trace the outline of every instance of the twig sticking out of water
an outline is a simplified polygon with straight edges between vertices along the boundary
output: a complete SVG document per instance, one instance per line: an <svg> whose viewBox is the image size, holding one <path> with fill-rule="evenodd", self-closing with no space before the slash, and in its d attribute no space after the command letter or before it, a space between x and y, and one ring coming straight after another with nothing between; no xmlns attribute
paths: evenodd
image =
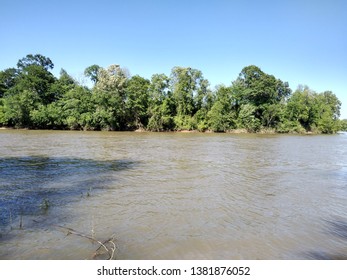
<svg viewBox="0 0 347 280"><path fill-rule="evenodd" d="M12 221L13 223L12 218L12 214L11 209L9 213L10 226L10 230L14 229L13 228Z"/></svg>
<svg viewBox="0 0 347 280"><path fill-rule="evenodd" d="M67 230L67 235L71 235L70 234L82 237L87 239L93 242L99 243L99 247L98 247L93 255L93 259L95 259L99 256L103 254L102 249L106 252L108 256L108 260L116 259L115 258L115 252L117 247L115 243L115 237L113 236L107 240L103 242L100 241L96 239L95 238L82 233L74 230L74 229L58 225L56 226L58 227Z"/></svg>
<svg viewBox="0 0 347 280"><path fill-rule="evenodd" d="M10 208L9 213L9 224L10 230L16 229L20 229L20 230L24 229L23 216L22 212L20 212L19 217L18 226L17 228L15 224L14 226L14 219L12 214L12 210ZM16 221L15 221L16 223L18 222Z"/></svg>
<svg viewBox="0 0 347 280"><path fill-rule="evenodd" d="M23 218L22 213L20 216L19 229L23 229Z"/></svg>

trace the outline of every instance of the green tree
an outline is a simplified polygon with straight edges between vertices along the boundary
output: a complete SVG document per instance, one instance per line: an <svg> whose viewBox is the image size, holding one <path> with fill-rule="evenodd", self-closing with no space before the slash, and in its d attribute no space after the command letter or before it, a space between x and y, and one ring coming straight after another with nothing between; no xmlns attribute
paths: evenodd
<svg viewBox="0 0 347 280"><path fill-rule="evenodd" d="M12 94L7 96L3 98L2 119L3 124L7 126L13 126L21 128L33 128L33 123L30 114L34 109L38 108L40 102L40 98L36 92L28 90L23 90L15 93L13 91Z"/></svg>
<svg viewBox="0 0 347 280"><path fill-rule="evenodd" d="M53 68L53 64L50 59L40 55L27 55L26 57L18 61L17 65L18 69L11 68L1 72L0 77L0 90L3 97L2 116L2 122L6 125L20 127L33 127L34 125L31 115L31 111L37 109L40 104L47 104L54 101L54 97L51 95L50 88L55 81L55 77L47 70Z"/></svg>
<svg viewBox="0 0 347 280"><path fill-rule="evenodd" d="M318 94L306 86L300 86L289 99L286 107L287 123L295 127L295 123L299 123L306 131L310 131L324 133L334 133L338 131L339 127L339 120L341 103L336 96L330 91L328 91Z"/></svg>
<svg viewBox="0 0 347 280"><path fill-rule="evenodd" d="M233 103L232 88L224 86L218 86L216 94L216 100L207 115L209 129L216 132L224 132L231 129L235 128L235 112L233 109Z"/></svg>
<svg viewBox="0 0 347 280"><path fill-rule="evenodd" d="M129 123L130 127L134 127L138 129L144 129L148 122L148 115L147 115L149 99L149 89L150 81L141 77L137 75L130 78L127 83L126 92L127 100L126 98L126 103L128 115L127 122Z"/></svg>
<svg viewBox="0 0 347 280"><path fill-rule="evenodd" d="M197 125L197 129L200 131L205 131L210 128L208 122L209 117L208 114L211 110L215 102L216 97L214 92L213 92L209 89L208 89L202 101L202 104L200 109L198 109L194 116L194 118L196 121Z"/></svg>
<svg viewBox="0 0 347 280"><path fill-rule="evenodd" d="M281 106L280 104L284 104L292 92L287 82L283 82L279 79L277 79L272 75L266 74L257 66L252 65L243 68L238 78L233 85L235 92L235 97L237 109L240 110L242 105L250 104L254 110L253 115L266 127L272 127L276 126L279 120L279 117Z"/></svg>
<svg viewBox="0 0 347 280"><path fill-rule="evenodd" d="M272 128L276 128L281 121L282 114L284 109L284 104L279 103L277 104L265 104L261 106L262 114L261 120L264 127Z"/></svg>
<svg viewBox="0 0 347 280"><path fill-rule="evenodd" d="M91 91L87 87L77 86L65 93L62 99L56 104L50 108L48 107L54 115L55 114L60 111L62 114L62 121L61 123L58 119L57 123L58 125L62 123L67 127L74 130L92 130L96 128L96 125L93 114L95 111L95 105Z"/></svg>
<svg viewBox="0 0 347 280"><path fill-rule="evenodd" d="M35 128L46 129L63 129L67 127L66 116L66 112L64 112L62 106L61 102L53 102L47 105L39 104L37 108L30 111L30 117L32 121ZM68 128L74 128L77 126L71 126Z"/></svg>
<svg viewBox="0 0 347 280"><path fill-rule="evenodd" d="M297 122L307 131L311 130L312 125L314 116L313 117L312 107L314 102L315 94L317 94L306 86L299 86L298 88L289 99L287 103L286 109L287 115L287 119L291 121Z"/></svg>
<svg viewBox="0 0 347 280"><path fill-rule="evenodd" d="M93 93L96 106L96 109L94 114L94 118L99 125L99 129L110 130L125 130L128 128L127 121L126 98L127 100L126 89L128 78L128 74L126 70L117 65L111 65L106 69L100 68L98 74L98 80L93 89Z"/></svg>
<svg viewBox="0 0 347 280"><path fill-rule="evenodd" d="M170 130L174 129L174 124L173 119L175 111L175 107L171 91L169 89L169 78L164 74L155 74L151 77L151 81L149 87L149 100L148 115L149 119L148 122L147 129L151 131L163 131Z"/></svg>
<svg viewBox="0 0 347 280"><path fill-rule="evenodd" d="M171 91L173 92L173 96L176 106L177 115L183 116L185 115L192 116L194 111L194 104L193 93L195 89L195 85L196 83L195 79L196 71L189 68L178 67L174 67L171 72L170 80L171 86Z"/></svg>
<svg viewBox="0 0 347 280"><path fill-rule="evenodd" d="M50 86L48 90L48 94L51 98L52 102L60 100L64 95L64 94L72 89L78 85L76 81L63 69L61 69L59 79L55 79L54 83L50 84Z"/></svg>
<svg viewBox="0 0 347 280"><path fill-rule="evenodd" d="M340 115L341 105L342 105L340 100L337 97L337 96L330 91L326 91L320 94L319 95L319 100L324 106L323 110L328 111L331 113L331 117L335 120L339 119Z"/></svg>
<svg viewBox="0 0 347 280"><path fill-rule="evenodd" d="M5 117L3 104L3 100L4 99L0 98L0 126L4 126L6 122Z"/></svg>
<svg viewBox="0 0 347 280"><path fill-rule="evenodd" d="M243 68L238 78L238 82L242 89L240 93L240 98L241 103L245 104L249 103L258 106L265 104L275 104L280 102L287 98L290 95L291 91L287 82L283 82L272 75L265 74L258 66L251 65Z"/></svg>
<svg viewBox="0 0 347 280"><path fill-rule="evenodd" d="M92 90L81 86L62 68L58 79L50 71L55 66L50 58L37 54L30 54L18 61L17 68L10 68L0 71L0 125L18 127L38 128L124 130L141 128L154 131L193 129L221 132L236 128L244 128L251 132L256 132L264 128L270 128L280 132L303 132L310 131L320 133L334 133L347 127L345 120L339 121L341 102L330 90L318 94L307 87L301 86L292 94L288 84L262 71L259 67L252 65L243 68L236 80L229 86L218 86L215 91L210 91L208 80L204 79L201 71L187 67L174 67L169 77L163 74L154 74L150 81L137 75L130 78L127 70L117 65L112 65L105 69L95 64L86 68L84 73L94 84Z"/></svg>
<svg viewBox="0 0 347 280"><path fill-rule="evenodd" d="M238 127L247 129L250 132L256 132L260 130L261 124L260 120L255 116L256 110L257 112L257 108L256 106L249 103L250 104L245 104L241 105L241 106L238 118Z"/></svg>
<svg viewBox="0 0 347 280"><path fill-rule="evenodd" d="M56 80L52 73L47 70L54 68L53 67L54 65L50 59L44 56L38 54L36 55L28 55L24 58L20 59L17 64L18 70L10 70L12 78L6 80L11 81L11 85L6 91L11 95L17 92L20 92L26 90L37 93L43 104L47 104L54 101L55 97L50 90L51 86Z"/></svg>
<svg viewBox="0 0 347 280"><path fill-rule="evenodd" d="M208 92L208 81L204 79L201 71L196 69L181 67L174 67L171 72L170 81L171 89L176 108L176 115L174 119L177 129L195 129L197 126L196 119L193 118L194 114L202 108L204 100Z"/></svg>
<svg viewBox="0 0 347 280"><path fill-rule="evenodd" d="M164 100L162 104L155 105L150 108L150 117L148 122L147 129L150 131L166 131L173 130L174 128L174 119L171 113L172 101L170 98Z"/></svg>
<svg viewBox="0 0 347 280"><path fill-rule="evenodd" d="M169 88L170 79L164 74L153 74L151 78L149 89L150 105L158 105L160 104L171 95L171 91L170 93Z"/></svg>
<svg viewBox="0 0 347 280"><path fill-rule="evenodd" d="M98 81L99 70L102 69L101 67L95 64L90 66L85 69L84 74L86 77L90 78L90 79L95 85Z"/></svg>
<svg viewBox="0 0 347 280"><path fill-rule="evenodd" d="M46 71L51 70L54 68L54 65L50 58L44 56L40 54L34 54L36 55L28 54L27 56L23 58L18 61L17 66L19 69L23 70L29 66L34 65L39 66L45 69Z"/></svg>
<svg viewBox="0 0 347 280"><path fill-rule="evenodd" d="M0 73L0 98L4 96L7 90L14 86L16 83L16 82L18 75L18 70L14 68L9 68L2 71Z"/></svg>
<svg viewBox="0 0 347 280"><path fill-rule="evenodd" d="M330 91L326 91L320 94L315 95L314 101L311 109L312 111L312 119L314 124L317 128L319 132L326 133L335 133L339 130L340 126L340 122L339 122L341 103L335 95Z"/></svg>
<svg viewBox="0 0 347 280"><path fill-rule="evenodd" d="M29 90L37 93L41 100L42 104L47 104L55 100L55 96L50 90L51 85L55 82L55 78L52 73L49 72L42 67L37 65L28 65L19 75L18 80L16 84L13 88L18 91Z"/></svg>
<svg viewBox="0 0 347 280"><path fill-rule="evenodd" d="M340 121L340 129L341 131L345 131L346 133L347 129L347 119L344 119Z"/></svg>

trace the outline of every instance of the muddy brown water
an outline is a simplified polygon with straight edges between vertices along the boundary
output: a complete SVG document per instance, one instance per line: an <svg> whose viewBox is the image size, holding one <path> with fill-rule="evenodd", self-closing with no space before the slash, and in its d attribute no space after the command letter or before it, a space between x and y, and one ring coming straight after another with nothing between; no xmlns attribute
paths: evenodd
<svg viewBox="0 0 347 280"><path fill-rule="evenodd" d="M172 133L39 131L0 130L0 259L91 259L98 245L85 238L71 234L57 226L64 226L99 240L106 240L112 236L116 237L118 259L347 259L347 134L310 136L280 135Z"/></svg>

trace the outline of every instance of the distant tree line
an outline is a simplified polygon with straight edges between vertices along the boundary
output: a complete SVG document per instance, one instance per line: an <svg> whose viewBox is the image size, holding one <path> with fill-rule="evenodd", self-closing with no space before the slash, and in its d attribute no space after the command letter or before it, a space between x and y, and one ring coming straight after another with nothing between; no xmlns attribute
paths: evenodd
<svg viewBox="0 0 347 280"><path fill-rule="evenodd" d="M138 75L130 76L127 70L115 64L105 68L95 65L88 67L84 73L94 84L91 88L80 84L62 69L58 79L50 71L55 66L49 58L38 54L34 55L30 54L18 61L16 68L6 69L0 72L0 125L8 127L40 129L103 130L128 130L171 131L190 130L224 132L240 129L250 132L269 131L284 133L334 133L342 129L347 130L347 120L339 121L341 103L331 91L317 93L306 86L300 86L293 93L287 83L265 73L258 67L253 65L243 68L238 77L229 85L220 85L211 91L209 83L200 70L187 67L173 67L170 76L163 74L155 74L148 80Z"/></svg>

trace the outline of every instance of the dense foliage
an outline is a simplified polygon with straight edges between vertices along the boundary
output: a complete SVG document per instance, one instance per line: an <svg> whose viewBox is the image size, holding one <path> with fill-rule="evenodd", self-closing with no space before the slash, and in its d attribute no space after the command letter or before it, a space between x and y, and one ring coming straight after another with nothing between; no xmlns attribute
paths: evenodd
<svg viewBox="0 0 347 280"><path fill-rule="evenodd" d="M297 132L334 133L341 129L347 130L347 121L339 121L341 101L329 90L318 94L307 87L301 86L293 93L288 84L264 72L259 68L252 65L243 68L236 80L230 86L220 85L211 91L208 81L199 70L185 67L174 67L169 77L164 74L154 74L150 80L137 76L130 76L127 70L117 65L112 65L105 69L97 65L92 65L83 72L94 83L92 88L80 85L63 68L58 79L50 71L55 66L49 58L38 54L27 56L19 60L16 68L6 69L0 72L0 125L9 127L51 129L98 130L134 130L138 129L151 131L192 130L222 132L241 129L251 132L270 131L285 133Z"/></svg>

